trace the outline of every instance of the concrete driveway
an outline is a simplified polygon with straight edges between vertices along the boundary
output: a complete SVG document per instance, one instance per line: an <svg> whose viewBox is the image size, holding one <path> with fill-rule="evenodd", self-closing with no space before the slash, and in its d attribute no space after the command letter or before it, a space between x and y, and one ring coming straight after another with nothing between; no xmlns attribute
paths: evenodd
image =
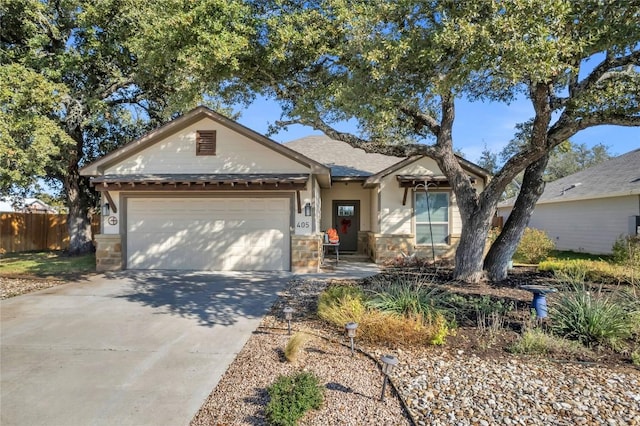
<svg viewBox="0 0 640 426"><path fill-rule="evenodd" d="M290 277L289 273L229 273L123 272L92 277L87 280L17 297L0 302L1 319L0 350L0 421L1 425L187 425L245 343Z"/></svg>

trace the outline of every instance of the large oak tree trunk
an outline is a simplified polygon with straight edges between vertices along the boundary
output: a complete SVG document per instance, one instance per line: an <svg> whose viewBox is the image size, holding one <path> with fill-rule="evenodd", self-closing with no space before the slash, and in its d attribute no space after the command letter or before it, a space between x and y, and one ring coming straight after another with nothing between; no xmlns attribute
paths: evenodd
<svg viewBox="0 0 640 426"><path fill-rule="evenodd" d="M491 221L493 210L486 209L490 211L480 211L468 218L463 225L459 245L456 251L455 258L455 262L454 279L476 284L484 278L483 267L483 256Z"/></svg>
<svg viewBox="0 0 640 426"><path fill-rule="evenodd" d="M484 267L490 280L495 281L504 280L507 276L508 263L512 258L514 253L534 210L536 203L544 190L545 184L543 177L549 158L549 153L526 168L521 189L513 208L500 234L489 250L484 262Z"/></svg>
<svg viewBox="0 0 640 426"><path fill-rule="evenodd" d="M86 181L79 175L79 160L81 157L84 144L83 134L77 126L71 133L76 143L75 147L68 152L68 161L67 172L63 180L67 204L69 211L67 219L67 226L70 239L68 251L70 255L78 255L88 253L93 250L91 231L91 222L89 211L91 200L88 191L83 185Z"/></svg>

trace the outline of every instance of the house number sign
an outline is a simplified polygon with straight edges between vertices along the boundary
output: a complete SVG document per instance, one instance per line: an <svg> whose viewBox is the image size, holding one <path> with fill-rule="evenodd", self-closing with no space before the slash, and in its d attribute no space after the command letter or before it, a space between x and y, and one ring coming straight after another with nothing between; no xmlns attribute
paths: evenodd
<svg viewBox="0 0 640 426"><path fill-rule="evenodd" d="M310 230L311 226L311 222L308 220L301 220L303 221L298 221L296 225L296 228L300 230Z"/></svg>
<svg viewBox="0 0 640 426"><path fill-rule="evenodd" d="M110 225L117 225L118 221L117 217L113 216L109 216L107 220L107 223Z"/></svg>

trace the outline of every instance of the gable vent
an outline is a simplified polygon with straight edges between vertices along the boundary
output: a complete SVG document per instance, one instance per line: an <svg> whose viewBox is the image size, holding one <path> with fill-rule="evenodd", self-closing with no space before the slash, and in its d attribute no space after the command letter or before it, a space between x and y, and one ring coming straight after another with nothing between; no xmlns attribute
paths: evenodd
<svg viewBox="0 0 640 426"><path fill-rule="evenodd" d="M196 132L196 155L216 155L216 130L200 130Z"/></svg>

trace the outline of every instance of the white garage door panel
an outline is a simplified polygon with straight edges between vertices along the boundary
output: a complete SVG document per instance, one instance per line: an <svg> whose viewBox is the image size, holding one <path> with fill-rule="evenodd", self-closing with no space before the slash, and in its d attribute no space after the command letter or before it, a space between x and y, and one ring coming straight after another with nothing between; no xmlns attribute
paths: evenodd
<svg viewBox="0 0 640 426"><path fill-rule="evenodd" d="M274 199L187 199L129 198L127 206L127 269L231 270L287 270L289 266L289 200L285 198Z"/></svg>

